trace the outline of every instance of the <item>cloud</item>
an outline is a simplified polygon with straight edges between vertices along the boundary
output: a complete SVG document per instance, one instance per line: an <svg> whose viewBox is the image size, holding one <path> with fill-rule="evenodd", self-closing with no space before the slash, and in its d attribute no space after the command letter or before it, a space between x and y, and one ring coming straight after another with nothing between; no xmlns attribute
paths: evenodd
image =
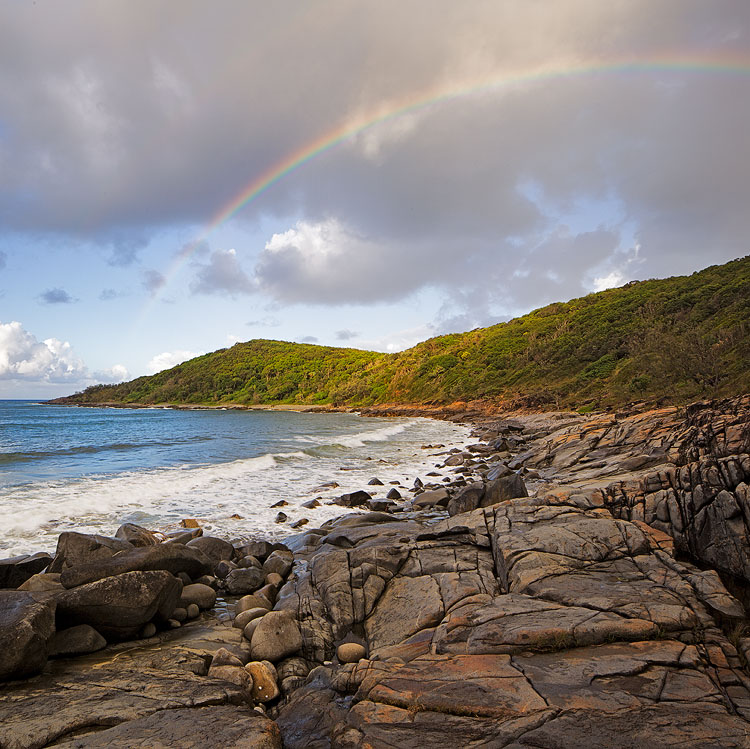
<svg viewBox="0 0 750 749"><path fill-rule="evenodd" d="M359 332L346 329L341 329L343 330L336 331L335 336L337 340L346 341L350 340L359 336Z"/></svg>
<svg viewBox="0 0 750 749"><path fill-rule="evenodd" d="M142 279L141 283L144 289L152 295L156 294L166 283L166 277L161 273L153 269L143 270L141 275Z"/></svg>
<svg viewBox="0 0 750 749"><path fill-rule="evenodd" d="M46 304L70 304L76 301L68 292L60 288L55 288L47 290L40 295L40 300Z"/></svg>
<svg viewBox="0 0 750 749"><path fill-rule="evenodd" d="M318 343L318 338L314 336L308 335L301 337L299 340L300 343Z"/></svg>
<svg viewBox="0 0 750 749"><path fill-rule="evenodd" d="M202 354L186 350L175 350L163 352L154 356L146 366L148 374L154 374L163 370L171 368L183 362L201 355Z"/></svg>
<svg viewBox="0 0 750 749"><path fill-rule="evenodd" d="M24 329L20 322L15 321L8 323L0 323L0 380L23 380L50 383L80 382L88 376L88 371L82 360L75 355L70 344L55 338L49 338L40 342L30 333Z"/></svg>
<svg viewBox="0 0 750 749"><path fill-rule="evenodd" d="M746 254L750 225L745 189L750 179L750 105L745 76L720 71L726 60L746 58L750 21L747 3L674 0L604 3L599 0L565 0L544 4L521 0L465 5L448 0L367 3L355 17L336 0L291 12L284 4L247 1L222 14L198 0L143 4L112 0L105 18L93 0L81 0L73 17L62 4L48 4L42 25L32 4L14 3L0 9L0 109L3 113L1 223L10 231L31 236L44 232L74 237L146 237L176 227L196 235L249 187L345 127L353 133L287 171L235 214L254 230L270 217L288 222L254 259L200 249L194 292L240 296L260 291L282 304L371 304L401 300L422 289L438 289L454 307L451 315L479 319L507 310L584 293L612 274L672 275ZM140 241L112 245L111 264L135 264ZM636 242L640 245L639 265L620 266ZM284 65L263 65L285 49ZM180 35L169 32L179 19Z"/></svg>
<svg viewBox="0 0 750 749"><path fill-rule="evenodd" d="M130 375L128 370L123 364L116 364L108 369L96 371L92 374L92 378L97 382L102 383L118 383L128 380Z"/></svg>
<svg viewBox="0 0 750 749"><path fill-rule="evenodd" d="M269 316L266 317L249 321L244 324L249 327L277 327L281 325L281 321L277 318Z"/></svg>
<svg viewBox="0 0 750 749"><path fill-rule="evenodd" d="M148 240L143 238L123 237L112 241L111 252L107 261L109 265L119 267L126 267L134 264L138 259L138 253L148 245Z"/></svg>
<svg viewBox="0 0 750 749"><path fill-rule="evenodd" d="M126 296L126 292L118 291L112 288L104 288L99 295L99 301L111 301L118 298Z"/></svg>
<svg viewBox="0 0 750 749"><path fill-rule="evenodd" d="M212 294L228 294L232 296L239 294L250 294L256 291L256 286L243 270L238 260L236 250L231 249L224 251L215 251L211 253L208 262L204 264L197 264L197 272L190 289L193 293Z"/></svg>

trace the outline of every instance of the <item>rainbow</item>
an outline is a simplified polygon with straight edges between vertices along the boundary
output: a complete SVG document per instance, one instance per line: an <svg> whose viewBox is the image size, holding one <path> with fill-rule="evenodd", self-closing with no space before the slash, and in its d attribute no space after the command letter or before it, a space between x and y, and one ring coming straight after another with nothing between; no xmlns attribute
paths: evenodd
<svg viewBox="0 0 750 749"><path fill-rule="evenodd" d="M158 293L151 298L141 319L210 234L258 197L289 174L332 149L377 126L408 114L415 113L440 104L468 97L495 92L521 85L602 74L649 74L660 73L705 74L732 74L744 76L750 74L750 55L713 59L698 59L676 56L592 64L577 64L562 68L542 68L496 77L466 86L441 86L381 106L377 111L348 120L287 155L251 180L236 196L219 210L179 255L165 274L165 282Z"/></svg>

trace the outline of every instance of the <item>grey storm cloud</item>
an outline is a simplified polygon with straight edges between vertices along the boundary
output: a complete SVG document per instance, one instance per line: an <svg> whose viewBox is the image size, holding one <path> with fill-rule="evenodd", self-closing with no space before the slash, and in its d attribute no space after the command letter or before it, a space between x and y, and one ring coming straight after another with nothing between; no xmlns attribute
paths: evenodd
<svg viewBox="0 0 750 749"><path fill-rule="evenodd" d="M215 294L227 293L233 296L239 294L252 294L256 289L255 284L242 268L235 250L231 249L226 251L215 251L210 254L207 264L197 264L198 270L191 287L192 293Z"/></svg>
<svg viewBox="0 0 750 749"><path fill-rule="evenodd" d="M53 288L47 290L40 294L40 300L45 304L71 304L76 301L68 292L61 288Z"/></svg>
<svg viewBox="0 0 750 749"><path fill-rule="evenodd" d="M311 335L307 335L300 338L299 337L299 342L302 343L317 343L319 339L316 337Z"/></svg>
<svg viewBox="0 0 750 749"><path fill-rule="evenodd" d="M359 332L346 329L343 329L336 331L335 336L337 340L346 341L359 337Z"/></svg>
<svg viewBox="0 0 750 749"><path fill-rule="evenodd" d="M260 291L280 303L365 304L403 299L421 288L441 288L447 296L446 319L487 319L498 306L513 310L583 293L598 281L681 273L747 253L750 219L745 199L750 178L750 76L719 70L726 61L747 59L750 46L750 4L743 0L615 0L560 0L554 3L430 0L360 4L355 11L343 0L307 4L182 0L156 0L147 4L113 0L102 15L95 0L66 4L43 1L0 5L0 159L5 187L0 187L0 224L14 230L104 237L111 245L111 264L135 264L142 245L111 240L175 225L203 225L252 181L315 143L332 142L340 129L400 111L317 155L271 185L238 215L251 223L263 216L289 217L289 228L243 258L204 248L190 286L195 293L242 295ZM719 64L713 71L701 70L703 60ZM645 63L631 70L619 62Z"/></svg>

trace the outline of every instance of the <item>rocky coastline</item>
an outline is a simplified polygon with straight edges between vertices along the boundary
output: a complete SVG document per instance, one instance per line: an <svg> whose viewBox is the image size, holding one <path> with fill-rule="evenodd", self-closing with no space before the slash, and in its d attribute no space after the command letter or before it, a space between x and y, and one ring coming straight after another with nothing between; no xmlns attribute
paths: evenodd
<svg viewBox="0 0 750 749"><path fill-rule="evenodd" d="M64 532L54 555L36 554L0 561L0 748L5 749L48 747L347 747L547 747L750 747L750 396L645 412L581 415L570 413L494 413L484 408L420 414L473 420L477 442L464 450L425 445L435 459L435 470L408 487L374 485L338 498L339 505L356 510L276 544L263 539L241 544L203 535L200 526L169 535L127 524L112 538Z"/></svg>

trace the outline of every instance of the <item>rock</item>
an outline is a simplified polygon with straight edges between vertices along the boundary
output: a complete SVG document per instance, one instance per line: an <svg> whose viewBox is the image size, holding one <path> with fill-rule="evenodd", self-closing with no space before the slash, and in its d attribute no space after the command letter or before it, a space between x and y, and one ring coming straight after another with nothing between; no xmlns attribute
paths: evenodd
<svg viewBox="0 0 750 749"><path fill-rule="evenodd" d="M226 577L224 581L224 586L231 595L243 595L254 592L265 583L265 572L261 569L253 567L241 568L232 570Z"/></svg>
<svg viewBox="0 0 750 749"><path fill-rule="evenodd" d="M376 512L390 512L396 509L397 505L392 501L388 499L376 499L374 498L369 500L366 504L369 510Z"/></svg>
<svg viewBox="0 0 750 749"><path fill-rule="evenodd" d="M278 590L278 586L270 584L267 584L262 587L256 590L253 594L259 597L264 598L271 602L272 604L275 603L276 598Z"/></svg>
<svg viewBox="0 0 750 749"><path fill-rule="evenodd" d="M284 513L280 512L276 514L275 523L280 524L284 523L288 520L288 516Z"/></svg>
<svg viewBox="0 0 750 749"><path fill-rule="evenodd" d="M212 575L203 575L193 580L193 582L197 584L205 585L215 590L219 588L219 582L217 578Z"/></svg>
<svg viewBox="0 0 750 749"><path fill-rule="evenodd" d="M253 684L253 699L258 702L265 703L269 702L277 698L280 693L276 679L276 675L265 663L257 661L252 661L244 667L252 676Z"/></svg>
<svg viewBox="0 0 750 749"><path fill-rule="evenodd" d="M17 589L33 576L47 568L52 561L51 555L42 552L34 554L17 556L0 560L0 588Z"/></svg>
<svg viewBox="0 0 750 749"><path fill-rule="evenodd" d="M440 487L440 489L424 491L415 498L412 504L413 508L445 507L448 503L449 499L449 495L446 489Z"/></svg>
<svg viewBox="0 0 750 749"><path fill-rule="evenodd" d="M237 563L237 566L243 568L255 567L260 569L262 566L261 562L254 556L250 555L246 555L241 557Z"/></svg>
<svg viewBox="0 0 750 749"><path fill-rule="evenodd" d="M218 705L205 707L169 709L163 709L148 716L124 722L112 728L96 731L61 745L67 749L131 749L136 746L143 747L221 747L225 749L282 749L280 733L274 721L257 712L233 705Z"/></svg>
<svg viewBox="0 0 750 749"><path fill-rule="evenodd" d="M395 488L391 488L386 495L386 498L390 500L399 500L403 498L399 491Z"/></svg>
<svg viewBox="0 0 750 749"><path fill-rule="evenodd" d="M290 528L296 529L302 527L307 524L309 523L309 519L305 518L301 518L296 521L290 524Z"/></svg>
<svg viewBox="0 0 750 749"><path fill-rule="evenodd" d="M261 617L256 617L247 623L243 629L242 632L243 637L249 642L251 642L255 630L260 623Z"/></svg>
<svg viewBox="0 0 750 749"><path fill-rule="evenodd" d="M360 490L358 491L343 494L334 501L335 504L345 507L357 507L365 503L372 497L368 492Z"/></svg>
<svg viewBox="0 0 750 749"><path fill-rule="evenodd" d="M519 474L513 473L513 474L499 477L486 483L484 495L479 505L485 507L490 506L509 499L524 497L528 496L528 494L523 480Z"/></svg>
<svg viewBox="0 0 750 749"><path fill-rule="evenodd" d="M266 574L265 579L266 584L274 586L277 590L284 584L284 579L281 575L276 572L270 572Z"/></svg>
<svg viewBox="0 0 750 749"><path fill-rule="evenodd" d="M194 583L183 588L179 598L179 605L187 609L191 604L195 604L202 610L212 609L216 601L216 593L214 589L206 585L198 583Z"/></svg>
<svg viewBox="0 0 750 749"><path fill-rule="evenodd" d="M210 668L213 668L221 666L235 666L242 667L245 665L241 659L227 649L222 647L216 650L211 661Z"/></svg>
<svg viewBox="0 0 750 749"><path fill-rule="evenodd" d="M355 663L362 659L367 657L367 649L359 643L350 642L339 645L337 649L337 657L341 663Z"/></svg>
<svg viewBox="0 0 750 749"><path fill-rule="evenodd" d="M195 603L190 603L186 609L188 621L194 619L198 617L200 613L200 607Z"/></svg>
<svg viewBox="0 0 750 749"><path fill-rule="evenodd" d="M444 466L451 467L463 465L465 458L463 453L458 453L447 458L444 462Z"/></svg>
<svg viewBox="0 0 750 749"><path fill-rule="evenodd" d="M142 628L140 634L140 638L147 639L153 637L157 631L155 624L152 622L147 622Z"/></svg>
<svg viewBox="0 0 750 749"><path fill-rule="evenodd" d="M60 573L39 573L32 576L18 587L18 590L37 592L57 590L63 589L60 579Z"/></svg>
<svg viewBox="0 0 750 749"><path fill-rule="evenodd" d="M234 547L229 543L219 538L208 536L204 536L190 540L186 546L190 549L197 549L216 563L225 560L232 560L235 552Z"/></svg>
<svg viewBox="0 0 750 749"><path fill-rule="evenodd" d="M234 618L232 627L244 629L249 622L264 615L268 612L268 609L261 607L254 608L245 610L237 614Z"/></svg>
<svg viewBox="0 0 750 749"><path fill-rule="evenodd" d="M287 506L289 503L285 500L280 500L275 503L269 506L271 508L277 508Z"/></svg>
<svg viewBox="0 0 750 749"><path fill-rule="evenodd" d="M185 518L180 521L180 525L184 528L189 529L196 529L201 528L197 520L193 518Z"/></svg>
<svg viewBox="0 0 750 749"><path fill-rule="evenodd" d="M373 485L382 486L383 482L377 478L373 478L368 481L368 485Z"/></svg>
<svg viewBox="0 0 750 749"><path fill-rule="evenodd" d="M115 538L121 539L130 543L135 547L144 547L157 545L162 541L158 536L151 531L131 523L127 523L120 526L115 534Z"/></svg>
<svg viewBox="0 0 750 749"><path fill-rule="evenodd" d="M487 481L493 481L499 478L507 476L514 472L504 463L500 463L499 465L496 465L489 469L486 476Z"/></svg>
<svg viewBox="0 0 750 749"><path fill-rule="evenodd" d="M197 549L177 544L160 544L159 546L136 548L132 547L110 558L106 558L93 562L83 562L68 566L61 573L60 580L64 587L71 588L128 572L164 570L175 575L184 572L191 578L196 578L212 569L211 561Z"/></svg>
<svg viewBox="0 0 750 749"><path fill-rule="evenodd" d="M293 563L294 556L291 552L278 550L271 553L263 564L263 571L267 574L274 572L283 577L287 576L291 570Z"/></svg>
<svg viewBox="0 0 750 749"><path fill-rule="evenodd" d="M78 624L89 624L109 639L126 639L139 633L144 624L155 617L165 620L169 618L179 599L181 583L167 571L134 571L106 578L68 590L52 594L57 604L56 620L61 628Z"/></svg>
<svg viewBox="0 0 750 749"><path fill-rule="evenodd" d="M184 584L182 585L187 585L192 584L193 580L187 573L183 572L178 572L175 576Z"/></svg>
<svg viewBox="0 0 750 749"><path fill-rule="evenodd" d="M181 624L187 620L188 616L187 609L182 607L176 607L172 613L171 618L177 621Z"/></svg>
<svg viewBox="0 0 750 749"><path fill-rule="evenodd" d="M240 566L228 560L222 560L215 565L213 570L214 574L218 579L223 580L228 576L231 571L236 569Z"/></svg>
<svg viewBox="0 0 750 749"><path fill-rule="evenodd" d="M49 656L63 656L78 655L96 652L107 645L106 639L90 625L83 624L57 631L50 641Z"/></svg>
<svg viewBox="0 0 750 749"><path fill-rule="evenodd" d="M208 671L208 677L212 679L220 679L234 684L240 688L248 703L253 705L253 684L252 677L248 671L241 665L226 665L216 666L212 665Z"/></svg>
<svg viewBox="0 0 750 749"><path fill-rule="evenodd" d="M252 594L241 597L237 602L235 606L235 610L237 614L255 608L263 608L269 610L272 608L272 604L268 599L255 595Z"/></svg>
<svg viewBox="0 0 750 749"><path fill-rule="evenodd" d="M447 505L447 509L450 516L472 511L480 507L485 491L484 483L476 482L467 485L458 491L449 501Z"/></svg>
<svg viewBox="0 0 750 749"><path fill-rule="evenodd" d="M298 623L290 613L285 611L271 611L261 618L252 636L251 651L254 660L268 660L274 663L299 651L302 647L303 642Z"/></svg>
<svg viewBox="0 0 750 749"><path fill-rule="evenodd" d="M57 548L55 556L47 571L55 573L59 573L70 567L103 561L109 559L116 553L126 551L132 551L135 547L127 541L96 535L90 535L73 532L63 532L58 538Z"/></svg>
<svg viewBox="0 0 750 749"><path fill-rule="evenodd" d="M301 507L308 509L313 509L319 507L321 504L318 499L312 499L302 503Z"/></svg>
<svg viewBox="0 0 750 749"><path fill-rule="evenodd" d="M274 550L274 546L272 543L265 541L252 541L241 546L237 550L237 556L243 557L246 556L251 556L262 562Z"/></svg>
<svg viewBox="0 0 750 749"><path fill-rule="evenodd" d="M50 641L55 631L55 604L47 601L40 602L35 600L30 593L13 591L0 591L0 681L24 678L40 672L47 661Z"/></svg>

